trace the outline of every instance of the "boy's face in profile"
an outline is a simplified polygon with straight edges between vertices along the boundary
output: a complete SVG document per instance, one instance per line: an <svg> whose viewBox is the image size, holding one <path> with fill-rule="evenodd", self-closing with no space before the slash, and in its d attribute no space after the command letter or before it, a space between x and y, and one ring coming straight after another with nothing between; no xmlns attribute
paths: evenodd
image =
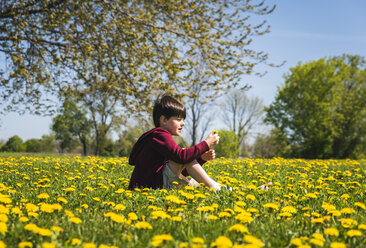
<svg viewBox="0 0 366 248"><path fill-rule="evenodd" d="M184 123L184 118L180 117L177 117L173 116L169 118L166 118L163 114L160 118L160 127L161 127L169 131L171 135L178 136L180 135L183 129Z"/></svg>

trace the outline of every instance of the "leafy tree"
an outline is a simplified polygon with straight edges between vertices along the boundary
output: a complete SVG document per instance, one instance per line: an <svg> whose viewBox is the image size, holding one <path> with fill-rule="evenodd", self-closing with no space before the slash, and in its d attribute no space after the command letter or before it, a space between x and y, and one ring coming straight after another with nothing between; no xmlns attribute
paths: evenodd
<svg viewBox="0 0 366 248"><path fill-rule="evenodd" d="M25 142L25 151L28 152L38 153L41 152L41 141L38 139L30 139Z"/></svg>
<svg viewBox="0 0 366 248"><path fill-rule="evenodd" d="M267 115L266 120L285 134L291 146L292 156L308 158L345 158L358 156L354 153L360 145L366 134L366 63L364 58L359 56L344 55L339 57L323 58L317 61L296 65L285 77L285 84L279 89L275 101L266 109Z"/></svg>
<svg viewBox="0 0 366 248"><path fill-rule="evenodd" d="M256 138L254 143L251 148L251 156L257 158L263 158L284 157L288 157L289 155L289 150L290 148L286 141L286 137L284 137L283 133L277 129L275 128L273 129L272 129L270 134L259 134Z"/></svg>
<svg viewBox="0 0 366 248"><path fill-rule="evenodd" d="M10 152L24 152L25 150L25 146L22 139L18 136L16 135L11 137L10 137L6 143L1 147L1 151Z"/></svg>
<svg viewBox="0 0 366 248"><path fill-rule="evenodd" d="M245 91L233 90L224 98L221 106L222 108L222 114L224 118L224 121L230 130L234 131L237 136L239 140L239 145L243 143L244 139L252 130L255 125L259 124L262 120L264 112L264 107L262 101L257 97L251 98L246 95Z"/></svg>
<svg viewBox="0 0 366 248"><path fill-rule="evenodd" d="M239 153L239 141L238 137L233 130L226 130L220 129L219 132L220 139L219 144L214 147L213 149L215 150L216 154L217 157L236 158L238 157Z"/></svg>
<svg viewBox="0 0 366 248"><path fill-rule="evenodd" d="M55 134L52 133L48 135L42 135L40 142L40 148L41 152L48 153L55 153L56 151L56 143Z"/></svg>
<svg viewBox="0 0 366 248"><path fill-rule="evenodd" d="M191 94L192 71L200 62L205 64L203 72L208 79L201 82L203 90L210 90L212 96L237 84L243 75L254 73L255 64L266 62L268 54L250 49L249 45L254 37L268 33L269 27L266 22L250 23L251 15L263 16L272 12L275 6L267 6L264 0L259 2L251 1L230 0L222 2L212 2L203 0L187 1L130 1L114 0L110 1L94 0L87 1L77 0L50 0L28 1L5 0L1 3L0 22L0 50L6 57L7 69L0 72L0 97L6 110L23 110L18 103L25 103L27 108L37 113L52 114L55 109L52 103L55 97L64 97L65 92L84 96L93 85L101 92L113 96L114 107L118 110L125 109L137 112L151 106L151 96L161 91L173 92L178 96L183 97ZM105 132L106 127L100 122L100 133Z"/></svg>
<svg viewBox="0 0 366 248"><path fill-rule="evenodd" d="M61 152L64 152L64 150L72 151L75 146L75 138L79 140L82 145L83 149L83 155L87 155L87 150L91 128L91 122L87 119L85 110L78 107L74 100L66 99L63 104L60 114L56 116L53 120L52 129L55 133L55 137L60 143Z"/></svg>

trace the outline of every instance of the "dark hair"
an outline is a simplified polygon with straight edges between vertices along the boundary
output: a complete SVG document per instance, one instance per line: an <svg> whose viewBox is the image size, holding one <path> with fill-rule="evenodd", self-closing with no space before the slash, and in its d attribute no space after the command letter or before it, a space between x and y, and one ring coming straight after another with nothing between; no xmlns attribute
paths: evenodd
<svg viewBox="0 0 366 248"><path fill-rule="evenodd" d="M164 95L158 97L156 101L155 102L153 110L153 118L155 127L159 127L160 125L160 118L163 114L168 119L173 116L178 117L184 118L185 120L186 114L186 110L184 106L178 101L172 97L168 95L164 94Z"/></svg>

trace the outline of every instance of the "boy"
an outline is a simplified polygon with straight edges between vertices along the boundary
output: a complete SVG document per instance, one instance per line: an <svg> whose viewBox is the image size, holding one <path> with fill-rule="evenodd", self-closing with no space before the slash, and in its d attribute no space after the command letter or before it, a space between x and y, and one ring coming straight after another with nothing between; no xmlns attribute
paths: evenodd
<svg viewBox="0 0 366 248"><path fill-rule="evenodd" d="M202 183L211 188L221 190L220 184L211 179L202 168L201 165L207 161L212 160L215 156L215 152L209 149L219 142L219 136L212 133L203 141L192 147L184 149L178 146L173 139L173 135L178 136L181 134L184 124L184 120L186 116L186 111L184 106L174 98L167 95L164 95L156 100L153 111L153 117L155 128L143 134L136 143L131 152L129 159L129 164L135 166L129 184L129 189L145 187L152 188L168 188L172 187L174 181L182 184L195 186ZM190 181L182 174L189 175L194 179Z"/></svg>

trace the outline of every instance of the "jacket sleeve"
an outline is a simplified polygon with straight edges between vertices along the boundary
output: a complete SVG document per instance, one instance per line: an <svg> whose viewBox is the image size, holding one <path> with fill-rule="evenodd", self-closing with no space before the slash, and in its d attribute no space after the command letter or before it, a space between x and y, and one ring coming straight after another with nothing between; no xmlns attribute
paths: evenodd
<svg viewBox="0 0 366 248"><path fill-rule="evenodd" d="M162 154L168 159L173 161L177 163L184 164L191 162L195 159L199 159L201 155L205 152L209 150L208 144L204 141L192 147L183 149L177 145L170 133L163 131L158 131L154 133L151 139L151 145L153 149Z"/></svg>

